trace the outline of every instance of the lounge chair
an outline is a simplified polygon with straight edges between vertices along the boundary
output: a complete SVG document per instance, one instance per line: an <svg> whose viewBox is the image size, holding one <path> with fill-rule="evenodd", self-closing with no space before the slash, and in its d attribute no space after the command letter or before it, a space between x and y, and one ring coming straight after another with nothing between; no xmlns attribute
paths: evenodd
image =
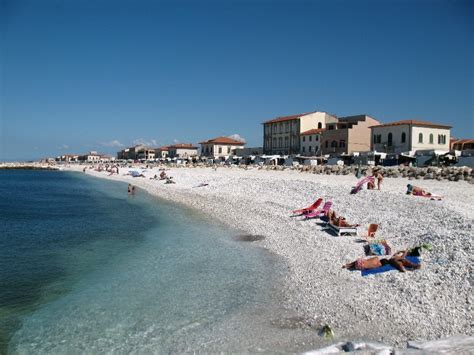
<svg viewBox="0 0 474 355"><path fill-rule="evenodd" d="M318 209L318 208L321 204L323 200L322 198L318 198L312 205L305 208L292 211L293 214L298 214L300 215L308 213Z"/></svg>
<svg viewBox="0 0 474 355"><path fill-rule="evenodd" d="M329 223L328 222L328 227L338 235L336 236L348 236L357 235L357 225L347 226L339 226Z"/></svg>
<svg viewBox="0 0 474 355"><path fill-rule="evenodd" d="M305 214L305 219L316 218L318 218L327 214L331 208L333 203L331 202L333 201L327 201L323 206L323 208L321 209L316 210L312 212Z"/></svg>
<svg viewBox="0 0 474 355"><path fill-rule="evenodd" d="M359 192L362 188L364 184L368 183L369 181L373 183L374 181L374 177L372 176L368 176L359 180L357 184L352 188L351 193L351 194L355 194Z"/></svg>

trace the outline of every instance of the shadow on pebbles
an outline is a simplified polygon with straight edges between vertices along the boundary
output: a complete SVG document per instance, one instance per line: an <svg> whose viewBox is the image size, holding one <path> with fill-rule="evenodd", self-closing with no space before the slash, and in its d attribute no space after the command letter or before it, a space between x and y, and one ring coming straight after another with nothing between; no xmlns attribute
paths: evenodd
<svg viewBox="0 0 474 355"><path fill-rule="evenodd" d="M242 242L254 242L263 240L266 238L262 235L256 235L247 234L243 235L238 235L234 237L234 240Z"/></svg>

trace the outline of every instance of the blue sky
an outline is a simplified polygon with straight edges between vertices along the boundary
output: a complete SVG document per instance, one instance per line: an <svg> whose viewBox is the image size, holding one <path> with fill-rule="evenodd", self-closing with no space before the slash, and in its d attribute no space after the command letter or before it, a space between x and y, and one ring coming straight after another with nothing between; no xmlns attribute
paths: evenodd
<svg viewBox="0 0 474 355"><path fill-rule="evenodd" d="M278 116L315 110L328 111L339 116L366 113L384 122L402 119L416 119L451 124L453 136L474 138L473 107L473 2L457 1L179 1L0 0L1 60L0 160L30 159L91 150L113 153L125 145L141 141L159 145L177 142L197 142L217 136L239 134L252 146L262 146L262 121Z"/></svg>

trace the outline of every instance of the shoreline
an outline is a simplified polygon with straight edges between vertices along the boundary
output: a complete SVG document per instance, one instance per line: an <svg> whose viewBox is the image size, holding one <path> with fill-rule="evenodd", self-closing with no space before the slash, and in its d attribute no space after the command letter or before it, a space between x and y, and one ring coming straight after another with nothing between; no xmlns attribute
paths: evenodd
<svg viewBox="0 0 474 355"><path fill-rule="evenodd" d="M131 183L153 195L197 209L226 224L252 235L264 235L266 239L253 242L284 258L289 268L289 275L283 286L287 300L283 306L317 325L330 324L336 335L334 339L363 339L403 346L407 340L435 339L458 334L472 335L470 266L471 262L473 213L467 208L473 205L474 197L473 185L462 182L447 184L433 180L419 182L431 191L446 196L443 202L421 200L398 191L409 179L385 179L381 192L364 190L356 195L349 195L350 186L358 180L353 176L328 176L286 171L275 172L253 169L218 168L216 172L210 168L172 168L168 172L178 184L163 185L163 181L148 180L159 170L155 168L145 171L146 178L133 178L129 176L111 176L88 169L86 173L99 177ZM289 212L293 209L306 206L315 200L315 194L322 197L332 197L336 211L346 216L350 222L359 223L365 228L367 223L380 223L378 236L388 240L394 251L428 242L436 249L423 257L422 270L404 273L394 272L362 278L359 273L341 269L341 265L362 256L362 246L349 237L332 237L312 220L305 222L289 218ZM82 172L83 166L63 169ZM198 184L204 182L210 186L195 188ZM121 175L129 169L121 168ZM422 226L418 221L428 221Z"/></svg>

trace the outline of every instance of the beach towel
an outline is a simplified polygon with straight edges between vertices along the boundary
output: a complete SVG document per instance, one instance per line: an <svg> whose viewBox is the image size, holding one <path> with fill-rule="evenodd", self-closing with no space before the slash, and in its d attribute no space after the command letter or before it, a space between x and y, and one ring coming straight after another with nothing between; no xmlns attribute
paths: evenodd
<svg viewBox="0 0 474 355"><path fill-rule="evenodd" d="M391 249L387 242L384 240L379 240L381 241L376 241L372 242L365 246L365 250L367 255L376 255L374 256L390 255L391 253Z"/></svg>
<svg viewBox="0 0 474 355"><path fill-rule="evenodd" d="M366 270L362 270L361 273L362 276L367 276L373 274L377 274L386 272L394 270L398 270L389 264L387 264L378 268ZM417 257L411 256L407 256L406 259L416 264L420 264L420 259Z"/></svg>

